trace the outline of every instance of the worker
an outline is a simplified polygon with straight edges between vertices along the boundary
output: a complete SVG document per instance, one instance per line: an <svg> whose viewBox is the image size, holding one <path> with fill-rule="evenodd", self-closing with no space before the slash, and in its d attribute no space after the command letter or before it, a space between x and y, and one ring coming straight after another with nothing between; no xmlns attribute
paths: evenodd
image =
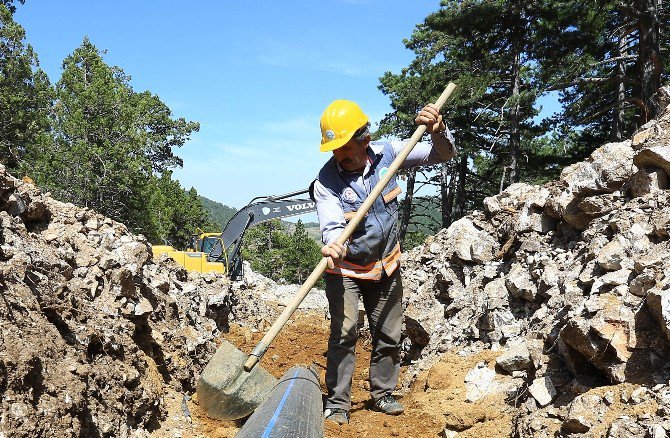
<svg viewBox="0 0 670 438"><path fill-rule="evenodd" d="M344 425L349 422L351 384L355 361L355 346L358 336L358 303L361 296L368 320L372 341L369 377L372 409L391 415L403 414L404 408L392 395L398 380L400 364L400 344L402 320L402 286L399 268L400 248L398 240L398 196L401 191L394 175L344 246L335 242L347 224L406 143L402 141L371 141L369 119L355 102L335 99L324 111L320 121L322 137L320 151L334 154L321 169L312 188L324 245L321 251L326 258L325 287L331 318L327 355L326 379L327 397L324 408L324 418ZM425 125L431 141L418 143L402 164L401 169L445 162L455 156L457 151L453 137L435 105L429 103L416 116L415 123Z"/></svg>

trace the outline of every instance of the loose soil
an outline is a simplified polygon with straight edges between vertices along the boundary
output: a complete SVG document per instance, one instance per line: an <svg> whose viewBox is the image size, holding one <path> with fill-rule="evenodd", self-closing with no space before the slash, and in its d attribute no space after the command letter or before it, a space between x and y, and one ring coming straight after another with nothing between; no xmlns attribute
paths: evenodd
<svg viewBox="0 0 670 438"><path fill-rule="evenodd" d="M459 430L459 437L475 437L479 438L508 436L510 432L511 417L505 412L511 409L501 398L488 398L476 403L466 403L464 377L478 362L494 363L495 354L488 352L475 356L463 357L456 354L448 354L428 372L419 376L408 393L398 396L407 409L403 415L394 417L371 411L368 405L369 397L367 377L371 346L368 332L362 331L357 348L357 363L352 386L351 424L340 426L331 422L325 423L325 437L435 437L447 426L453 430ZM277 377L281 377L290 366L299 365L312 366L319 370L322 390L325 394L324 382L329 321L321 313L298 311L275 340L264 357L260 365ZM243 426L243 421L225 422L208 418L194 399L187 403L193 420L192 436L201 436L217 438L232 437ZM250 352L263 335L263 331L254 333L248 327L232 326L230 332L223 337L246 353Z"/></svg>

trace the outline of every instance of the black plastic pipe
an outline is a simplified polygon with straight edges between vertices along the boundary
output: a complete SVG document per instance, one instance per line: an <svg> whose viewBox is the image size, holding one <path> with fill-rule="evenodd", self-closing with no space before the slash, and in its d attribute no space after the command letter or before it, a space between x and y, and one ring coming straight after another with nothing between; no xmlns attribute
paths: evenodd
<svg viewBox="0 0 670 438"><path fill-rule="evenodd" d="M322 438L324 434L324 428L322 396L316 372L309 368L296 366L289 369L271 392L267 400L261 404L247 420L241 430L236 434L234 438Z"/></svg>

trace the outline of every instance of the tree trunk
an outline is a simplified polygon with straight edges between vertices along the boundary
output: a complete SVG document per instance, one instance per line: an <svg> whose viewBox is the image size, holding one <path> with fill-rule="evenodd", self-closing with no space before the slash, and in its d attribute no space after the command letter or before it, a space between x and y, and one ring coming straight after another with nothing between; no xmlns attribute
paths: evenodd
<svg viewBox="0 0 670 438"><path fill-rule="evenodd" d="M502 173L499 186L499 193L501 193L504 189L506 185L505 183L507 176L508 166L504 166L502 170Z"/></svg>
<svg viewBox="0 0 670 438"><path fill-rule="evenodd" d="M459 161L458 176L456 192L456 209L454 217L455 219L459 219L465 215L466 211L466 201L465 191L468 166L468 158L467 154L463 153L462 154Z"/></svg>
<svg viewBox="0 0 670 438"><path fill-rule="evenodd" d="M451 223L451 215L453 204L453 182L454 178L450 175L449 168L449 162L441 164L440 169L440 178L441 206L442 228L448 228Z"/></svg>
<svg viewBox="0 0 670 438"><path fill-rule="evenodd" d="M411 168L407 176L407 192L401 206L400 217L400 225L398 238L400 242L403 242L406 234L411 215L414 188L416 176L416 168Z"/></svg>
<svg viewBox="0 0 670 438"><path fill-rule="evenodd" d="M658 115L659 109L652 97L659 87L662 73L662 64L660 61L660 24L659 17L661 0L636 0L636 8L639 14L638 26L639 38L639 58L638 62L639 70L639 77L641 85L640 94L640 98L643 104L643 111L641 123L645 123Z"/></svg>
<svg viewBox="0 0 670 438"><path fill-rule="evenodd" d="M621 141L623 137L623 128L625 97L625 85L624 83L626 70L625 69L626 64L623 58L626 54L627 31L623 30L618 36L619 38L617 42L617 58L622 58L617 63L617 91L616 100L617 104L612 122L611 141Z"/></svg>
<svg viewBox="0 0 670 438"><path fill-rule="evenodd" d="M514 103L510 112L510 135L509 144L510 152L509 179L510 183L514 183L519 182L520 178L519 166L520 146L520 132L519 128L520 120L520 103L519 99L520 93L520 51L516 50L514 57L512 68L512 100Z"/></svg>

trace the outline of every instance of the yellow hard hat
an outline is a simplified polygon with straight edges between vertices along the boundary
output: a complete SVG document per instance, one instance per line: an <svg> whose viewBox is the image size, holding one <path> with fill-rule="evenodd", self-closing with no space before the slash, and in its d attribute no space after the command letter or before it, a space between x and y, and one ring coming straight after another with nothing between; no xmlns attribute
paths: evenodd
<svg viewBox="0 0 670 438"><path fill-rule="evenodd" d="M335 100L326 108L321 117L320 124L322 136L320 151L324 152L331 151L340 147L347 143L352 137L356 131L368 123L368 118L357 104L351 101L345 100Z"/></svg>

